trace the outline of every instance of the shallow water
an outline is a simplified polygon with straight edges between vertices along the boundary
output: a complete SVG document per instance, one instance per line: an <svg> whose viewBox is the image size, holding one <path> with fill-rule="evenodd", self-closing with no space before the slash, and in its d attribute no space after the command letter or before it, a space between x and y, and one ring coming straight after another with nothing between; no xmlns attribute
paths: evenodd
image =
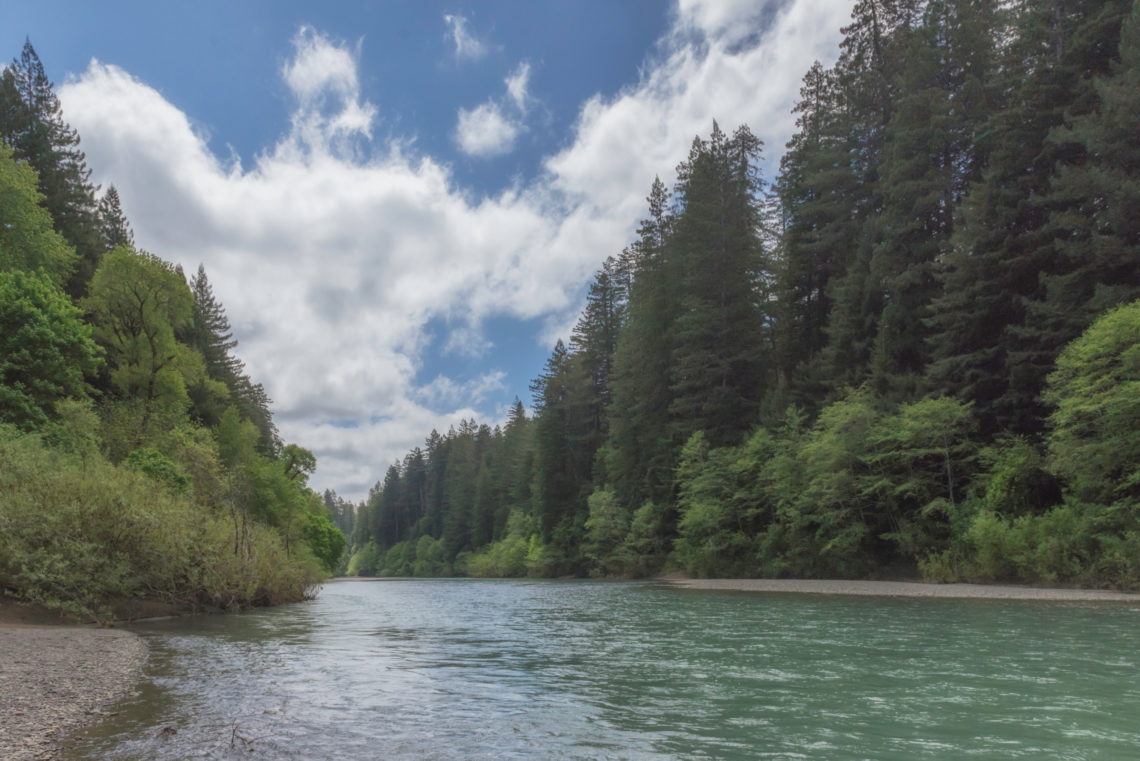
<svg viewBox="0 0 1140 761"><path fill-rule="evenodd" d="M67 750L68 759L598 759L1140 759L1140 605L743 594L678 589L647 583L418 580L332 583L312 602L237 615L182 619L139 626L152 651L141 694Z"/></svg>

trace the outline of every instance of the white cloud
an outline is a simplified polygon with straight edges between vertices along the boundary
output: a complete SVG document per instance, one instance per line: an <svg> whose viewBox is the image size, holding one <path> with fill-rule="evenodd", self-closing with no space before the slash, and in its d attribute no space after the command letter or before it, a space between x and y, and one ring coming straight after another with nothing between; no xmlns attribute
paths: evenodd
<svg viewBox="0 0 1140 761"><path fill-rule="evenodd" d="M505 374L501 371L494 371L475 378L465 383L457 383L448 377L440 375L426 385L416 390L416 397L433 407L451 409L467 403L480 403L491 393L505 389Z"/></svg>
<svg viewBox="0 0 1140 761"><path fill-rule="evenodd" d="M481 158L486 158L501 155L510 151L522 129L520 123L507 117L499 105L491 100L471 109L459 109L455 137L456 143L465 154Z"/></svg>
<svg viewBox="0 0 1140 761"><path fill-rule="evenodd" d="M481 59L488 51L487 44L475 37L468 29L469 20L463 16L451 14L444 14L443 20L448 29L447 34L454 46L454 54L457 59L471 61Z"/></svg>
<svg viewBox="0 0 1140 761"><path fill-rule="evenodd" d="M472 325L465 326L452 330L443 348L443 354L456 355L469 358L478 358L484 356L493 346L478 326Z"/></svg>
<svg viewBox="0 0 1140 761"><path fill-rule="evenodd" d="M528 86L529 88L530 66L529 62L523 62L506 78L505 83L508 96L518 111L523 112L527 110L529 99Z"/></svg>
<svg viewBox="0 0 1140 761"><path fill-rule="evenodd" d="M282 435L313 450L320 460L312 484L360 499L387 466L436 428L442 432L458 419L498 413L482 406L503 378L491 364L473 381L440 379L418 386L429 320L468 327L452 334L452 340L478 346L477 334L463 334L493 314L540 319L551 331L566 330L584 284L606 255L620 252L645 212L644 197L655 173L668 183L694 134L707 134L714 117L727 128L746 122L777 151L793 130L790 110L812 59L831 60L851 4L834 0L788 0L764 36L744 39L713 5L686 2L677 9L672 30L637 82L612 98L595 97L584 104L564 150L546 160L540 177L493 197L479 198L455 184L445 164L370 137L377 111L360 93L355 49L305 28L282 75L297 102L286 133L246 167L216 155L188 116L126 70L97 62L58 90L67 119L80 133L95 183L116 184L140 245L194 271L202 261L241 341L238 352L273 399ZM472 145L496 146L517 137L503 109L526 102L529 69L523 64L507 81L499 116L470 117L491 124ZM756 1L739 12L761 13L768 4Z"/></svg>
<svg viewBox="0 0 1140 761"><path fill-rule="evenodd" d="M467 155L479 158L488 158L505 154L513 149L517 138L525 129L523 121L529 106L530 96L528 91L530 71L529 62L523 62L509 75L504 79L505 96L502 100L491 99L472 109L460 108L457 113L457 123L454 135L456 144Z"/></svg>

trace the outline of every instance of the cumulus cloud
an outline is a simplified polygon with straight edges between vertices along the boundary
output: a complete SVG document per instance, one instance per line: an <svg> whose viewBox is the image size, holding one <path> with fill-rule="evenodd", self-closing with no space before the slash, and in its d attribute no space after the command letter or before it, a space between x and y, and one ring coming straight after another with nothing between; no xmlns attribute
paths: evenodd
<svg viewBox="0 0 1140 761"><path fill-rule="evenodd" d="M294 155L309 151L345 150L353 136L370 137L376 109L372 104L361 100L355 55L345 46L334 42L309 27L302 27L294 38L294 56L282 69L282 77L296 99L296 107L291 118L292 128L289 138L277 146L277 153Z"/></svg>
<svg viewBox="0 0 1140 761"><path fill-rule="evenodd" d="M491 100L471 109L459 109L455 137L457 144L463 152L471 156L485 158L501 155L510 151L521 130L520 122L506 116L500 106Z"/></svg>
<svg viewBox="0 0 1140 761"><path fill-rule="evenodd" d="M445 14L442 19L447 27L447 37L453 43L455 59L471 61L480 59L489 51L486 43L480 40L471 33L468 28L469 20L463 16L452 14Z"/></svg>
<svg viewBox="0 0 1140 761"><path fill-rule="evenodd" d="M58 91L68 120L82 135L94 182L116 184L140 245L192 270L204 262L219 299L225 304L251 376L267 385L283 436L313 450L320 460L312 484L360 499L385 468L434 428L443 431L460 418L501 414L485 403L504 380L491 359L473 382L441 377L420 385L429 322L467 326L451 338L480 346L476 326L492 314L539 320L555 332L572 323L582 286L606 256L625 246L645 211L644 197L654 174L668 182L694 134L707 134L714 117L727 127L746 122L772 146L780 147L792 132L791 106L812 59L831 60L851 5L833 0L787 0L773 12L765 1L731 4L774 15L765 33L744 39L716 4L685 1L675 11L672 29L637 81L612 98L595 97L584 103L563 150L545 160L540 176L492 197L479 197L456 185L445 163L371 136L378 109L361 96L355 47L306 28L295 36L293 57L280 72L295 99L293 115L281 138L244 166L216 155L189 118L152 87L120 68L95 61ZM529 69L524 65L507 78L499 112L526 104Z"/></svg>
<svg viewBox="0 0 1140 761"><path fill-rule="evenodd" d="M487 158L502 155L511 151L517 138L525 129L523 121L529 106L530 96L528 91L530 71L529 62L523 62L504 80L505 94L502 99L491 99L472 109L460 108L457 113L457 124L454 135L457 146L467 155L480 158Z"/></svg>

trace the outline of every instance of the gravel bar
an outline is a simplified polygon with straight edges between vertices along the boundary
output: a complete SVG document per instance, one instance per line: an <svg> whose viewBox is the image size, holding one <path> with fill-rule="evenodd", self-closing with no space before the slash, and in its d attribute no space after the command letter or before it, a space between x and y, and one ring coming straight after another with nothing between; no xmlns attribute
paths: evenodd
<svg viewBox="0 0 1140 761"><path fill-rule="evenodd" d="M53 626L0 626L0 759L7 761L45 761L59 758L59 743L76 730L98 720L113 703L129 694L139 680L146 657L146 647L138 636L122 630Z"/></svg>
<svg viewBox="0 0 1140 761"><path fill-rule="evenodd" d="M662 579L671 585L693 589L772 593L824 594L839 595L938 598L954 598L1090 602L1097 601L1140 602L1140 595L1106 590L1082 589L1066 589L974 584L938 584L914 582L845 580L743 579Z"/></svg>

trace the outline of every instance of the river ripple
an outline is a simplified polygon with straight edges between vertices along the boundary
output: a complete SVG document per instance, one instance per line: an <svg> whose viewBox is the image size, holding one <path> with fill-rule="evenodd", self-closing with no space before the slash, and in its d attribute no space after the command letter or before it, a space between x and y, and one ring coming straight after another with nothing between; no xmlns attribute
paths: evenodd
<svg viewBox="0 0 1140 761"><path fill-rule="evenodd" d="M1140 607L1129 605L742 594L676 589L649 583L419 580L329 583L316 601L237 615L167 621L138 627L152 651L142 692L66 751L70 761L156 759L757 759L1136 759L1140 753Z"/></svg>

